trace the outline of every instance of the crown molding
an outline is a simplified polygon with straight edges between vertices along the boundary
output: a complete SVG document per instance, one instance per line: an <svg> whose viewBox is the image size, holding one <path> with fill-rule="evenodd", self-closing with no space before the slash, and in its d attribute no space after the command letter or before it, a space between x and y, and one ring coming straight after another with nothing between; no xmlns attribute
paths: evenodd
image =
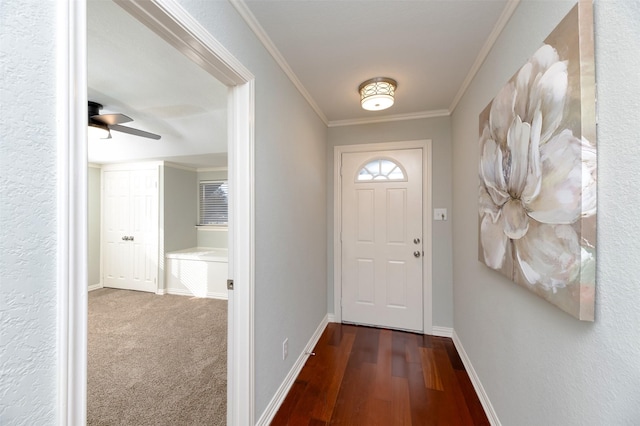
<svg viewBox="0 0 640 426"><path fill-rule="evenodd" d="M207 167L197 168L196 171L199 172L216 172L227 171L228 173L228 166L220 166L218 167Z"/></svg>
<svg viewBox="0 0 640 426"><path fill-rule="evenodd" d="M521 0L509 0L506 5L497 21L479 53L475 61L453 100L448 110L452 113L463 96L466 92L473 79L486 59L497 39L507 24Z"/></svg>
<svg viewBox="0 0 640 426"><path fill-rule="evenodd" d="M370 118L352 119L331 121L328 123L328 127L336 127L356 125L382 123L387 122L411 120L420 119L442 117L449 116L451 111L443 109L444 110L438 110L426 111L414 113L393 115Z"/></svg>
<svg viewBox="0 0 640 426"><path fill-rule="evenodd" d="M237 11L273 58L290 80L316 113L321 120L327 125L329 125L328 119L297 77L280 52L264 30L243 0L228 0Z"/></svg>

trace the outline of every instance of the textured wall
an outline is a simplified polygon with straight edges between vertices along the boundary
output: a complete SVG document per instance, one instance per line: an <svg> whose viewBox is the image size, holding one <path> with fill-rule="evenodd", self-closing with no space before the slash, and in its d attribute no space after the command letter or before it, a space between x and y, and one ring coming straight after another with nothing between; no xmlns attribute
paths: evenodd
<svg viewBox="0 0 640 426"><path fill-rule="evenodd" d="M454 189L454 257L453 270L454 292L454 327L503 425L631 425L640 422L640 407L637 402L640 385L640 304L638 256L640 252L640 224L637 213L640 208L640 147L638 143L640 107L640 25L640 2L636 0L604 0L595 2L596 71L599 120L597 132L598 154L598 240L596 318L594 323L582 323L477 262L477 214L478 115L502 86L538 47L576 1L535 2L526 0L521 3L452 117Z"/></svg>
<svg viewBox="0 0 640 426"><path fill-rule="evenodd" d="M0 425L35 425L54 424L56 409L56 173L56 87L55 2L41 2L14 0L2 0L0 7L0 117L0 214L0 311Z"/></svg>
<svg viewBox="0 0 640 426"><path fill-rule="evenodd" d="M413 140L432 139L432 208L446 208L450 212L452 207L451 138L449 117L433 118L330 128L328 133L327 154L327 202L328 276L328 311L334 313L333 250L333 204L334 168L333 162L335 146ZM452 232L451 221L433 221L432 226L433 240L432 259L432 274L433 326L453 327L452 274Z"/></svg>

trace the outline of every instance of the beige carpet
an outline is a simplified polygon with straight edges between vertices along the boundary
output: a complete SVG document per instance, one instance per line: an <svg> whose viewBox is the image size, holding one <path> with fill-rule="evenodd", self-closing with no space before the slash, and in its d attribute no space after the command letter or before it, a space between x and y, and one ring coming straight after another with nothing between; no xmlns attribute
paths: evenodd
<svg viewBox="0 0 640 426"><path fill-rule="evenodd" d="M193 298L184 296L158 295L140 292L110 289L101 289L89 292L87 424L92 425L224 425L226 420L226 362L227 302L222 300Z"/></svg>

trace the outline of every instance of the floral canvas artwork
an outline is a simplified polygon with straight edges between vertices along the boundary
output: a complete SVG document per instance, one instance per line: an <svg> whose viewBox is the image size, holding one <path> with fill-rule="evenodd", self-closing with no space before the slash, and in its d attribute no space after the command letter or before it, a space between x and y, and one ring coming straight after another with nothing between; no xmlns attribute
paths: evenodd
<svg viewBox="0 0 640 426"><path fill-rule="evenodd" d="M578 319L594 321L596 244L596 188L595 91L592 5L587 1L580 1L546 39L544 43L502 88L480 115L479 162L479 260Z"/></svg>

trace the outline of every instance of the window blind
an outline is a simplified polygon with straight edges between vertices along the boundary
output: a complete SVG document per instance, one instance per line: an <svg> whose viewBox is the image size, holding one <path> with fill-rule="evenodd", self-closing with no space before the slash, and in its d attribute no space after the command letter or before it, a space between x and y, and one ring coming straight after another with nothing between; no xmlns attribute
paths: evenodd
<svg viewBox="0 0 640 426"><path fill-rule="evenodd" d="M201 181L199 185L199 225L224 225L228 224L228 181Z"/></svg>

